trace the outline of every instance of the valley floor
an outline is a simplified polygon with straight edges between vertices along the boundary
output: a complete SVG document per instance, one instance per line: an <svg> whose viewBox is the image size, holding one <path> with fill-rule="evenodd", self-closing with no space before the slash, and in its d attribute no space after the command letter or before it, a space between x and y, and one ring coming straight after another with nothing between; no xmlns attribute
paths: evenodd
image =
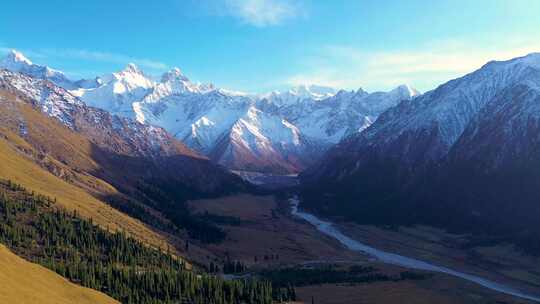
<svg viewBox="0 0 540 304"><path fill-rule="evenodd" d="M397 229L385 229L378 227L357 225L348 223L344 223L339 226L355 239L364 241L377 248L427 261L453 269L459 269L484 278L512 286L524 292L535 294L540 294L540 258L526 255L518 251L511 244L491 244L465 245L467 236L448 233L431 227L401 227Z"/></svg>
<svg viewBox="0 0 540 304"><path fill-rule="evenodd" d="M228 233L227 239L221 244L202 247L215 255L212 259L227 259L238 260L255 270L294 267L310 267L314 265L359 265L376 267L378 274L393 276L408 269L382 264L363 254L346 249L334 239L322 234L309 224L292 216L287 200L269 196L238 195L217 199L191 201L190 206L196 213L205 213L239 219L235 224L220 224ZM381 249L451 267L517 287L521 290L533 292L540 290L538 276L539 259L523 256L505 246L461 248L457 245L462 236L455 236L429 227L388 229L355 225L344 223L339 226L352 237ZM486 289L476 284L442 274L433 274L428 279L389 282L324 284L297 287L297 293L300 300L310 304L312 295L317 303L405 303L409 299L414 303L530 303L525 300Z"/></svg>
<svg viewBox="0 0 540 304"><path fill-rule="evenodd" d="M216 199L200 200L189 202L195 213L201 213L208 212L209 214L235 218L239 220L240 224L230 225L220 225L228 233L225 241L219 244L214 244L203 246L210 251L222 258L226 256L233 260L240 260L252 267L260 268L273 265L285 265L317 260L352 259L359 258L358 254L350 251L344 250L338 242L321 234L310 226L293 218L288 215L288 207L286 201L281 202L272 196L257 196L244 194ZM270 259L271 255L277 258Z"/></svg>

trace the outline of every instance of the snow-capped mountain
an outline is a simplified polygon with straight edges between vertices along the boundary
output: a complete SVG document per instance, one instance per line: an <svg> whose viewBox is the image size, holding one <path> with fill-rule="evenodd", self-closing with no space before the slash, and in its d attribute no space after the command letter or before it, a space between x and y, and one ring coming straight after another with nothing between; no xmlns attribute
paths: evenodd
<svg viewBox="0 0 540 304"><path fill-rule="evenodd" d="M402 85L391 91L387 92L380 92L368 93L361 89L354 91L346 91L342 90L331 96L323 99L318 100L312 98L300 99L296 103L285 106L275 108L276 113L284 117L301 129L304 135L310 138L332 145L337 143L344 138L348 136L359 132L371 125L382 112L387 109L398 104L401 100L409 100L419 95L417 91L406 85ZM267 102L264 98L260 103ZM270 99L270 103L274 102Z"/></svg>
<svg viewBox="0 0 540 304"><path fill-rule="evenodd" d="M402 99L409 99L417 95L416 91L403 90L403 87L387 93L346 92L342 90L335 95L333 89L303 86L281 93L275 92L261 96L256 96L215 89L203 89L199 87L177 94L171 94L161 98L154 98L158 94L151 93L140 102L134 103L135 116L141 121L162 126L195 149L211 156L214 160L231 168L241 170L258 170L288 172L299 172L331 146L350 134L360 131L371 124L384 109L396 104Z"/></svg>
<svg viewBox="0 0 540 304"><path fill-rule="evenodd" d="M71 150L70 146L81 142L70 142L70 133L76 133L75 138L83 138L92 144L81 148L86 154L82 156L86 162L92 163L92 171L86 172L109 181L119 187L138 184L143 181L155 181L162 180L196 193L211 193L243 186L241 180L224 168L213 163L207 158L190 149L161 127L140 123L133 119L113 115L104 110L89 106L68 91L47 80L31 77L25 74L0 69L0 126L16 132L24 139L38 144L40 152L45 155L54 152L69 165L71 160L82 155L71 155L76 149ZM56 121L70 130L63 130L58 134L51 132L51 123L43 123L49 119ZM90 169L75 162L72 169L82 171ZM31 106L39 115L29 113L27 105ZM39 129L39 132L26 132L31 125L31 129ZM62 127L53 123L52 131Z"/></svg>
<svg viewBox="0 0 540 304"><path fill-rule="evenodd" d="M392 91L369 94L361 90L354 92L339 91L321 86L299 86L286 91L260 95L254 95L218 89L211 85L197 84L192 82L176 68L164 74L159 82L152 83L147 77L145 81L133 81L145 75L136 70L128 68L118 75L135 74L130 77L113 77L96 88L77 90L74 94L80 96L88 104L105 109L121 116L136 118L139 122L161 126L191 147L209 156L215 161L233 169L287 173L300 171L319 157L332 145L349 135L362 130L371 124L382 111L404 99L416 97L418 92L404 85ZM139 88L139 94L132 94L133 90L113 90L127 86ZM126 85L126 80L132 80Z"/></svg>
<svg viewBox="0 0 540 304"><path fill-rule="evenodd" d="M77 87L74 83L67 78L63 73L45 66L38 65L33 63L20 52L13 50L8 53L8 54L0 63L0 69L4 69L25 74L34 78L49 80L57 85L67 89L73 89Z"/></svg>
<svg viewBox="0 0 540 304"><path fill-rule="evenodd" d="M497 94L519 83L525 82L529 84L534 83L539 79L532 77L540 67L540 54L532 54L527 56L504 62L490 62L478 70L463 77L448 82L431 91L411 100L405 100L380 115L376 122L364 131L343 141L328 154L326 158L332 158L347 149L347 156L356 155L360 158L354 160L355 166L346 168L347 175L334 165L327 166L328 170L333 171L335 176L343 177L360 170L364 161L368 162L368 155L374 154L391 157L402 164L415 165L424 165L431 161L438 161L447 156L450 150L466 129ZM326 171L323 175L328 176Z"/></svg>
<svg viewBox="0 0 540 304"><path fill-rule="evenodd" d="M266 101L278 107L287 106L293 105L306 99L315 100L320 100L334 96L337 92L337 90L333 88L329 87L314 85L301 85L290 88L289 90L281 92L282 91L274 91L269 93L263 94L258 95L258 99Z"/></svg>
<svg viewBox="0 0 540 304"><path fill-rule="evenodd" d="M530 229L540 215L538 187L540 157L538 153L540 149L540 52L500 63L493 60L474 72L446 83L412 100L406 100L386 111L366 130L348 138L333 148L314 166L302 174L306 206L325 212L349 216L356 220L368 222L408 224L415 223L439 225L456 229L470 225L474 229Z"/></svg>
<svg viewBox="0 0 540 304"><path fill-rule="evenodd" d="M106 110L110 112L124 117L133 118L133 110L132 103L140 100L146 96L154 86L154 82L149 78L134 64L128 64L125 69L119 72L99 77L94 81L84 81L85 87L79 88L71 91L72 94L80 98L88 105Z"/></svg>
<svg viewBox="0 0 540 304"><path fill-rule="evenodd" d="M386 109L397 104L402 100L416 97L420 93L407 86L401 86L389 92L377 92L370 94L362 90L354 91L338 91L332 88L313 85L296 86L287 91L256 95L216 88L212 85L191 82L177 67L166 73L158 80L153 80L133 64L129 64L123 71L98 77L92 80L66 81L65 85L45 77L38 78L47 79L67 89L72 95L80 98L85 104L105 110L115 115L136 120L141 123L162 127L192 148L211 157L215 161L232 169L286 173L299 172L318 158L331 146L348 136L361 131L370 125ZM21 71L16 65L6 65L7 69ZM4 61L14 61L12 54ZM14 52L18 57L23 58L22 54ZM26 59L18 59L23 62L31 62Z"/></svg>
<svg viewBox="0 0 540 304"><path fill-rule="evenodd" d="M25 74L17 73L6 70L0 70L0 88L17 94L28 100L43 113L61 123L74 131L81 132L91 132L91 137L103 147L111 150L116 149L115 153L153 158L160 156L175 155L179 153L195 156L197 154L180 144L176 144L172 137L163 129L155 126L141 124L133 120L112 115L106 111L88 106L78 98L74 96L64 89L46 80L31 77Z"/></svg>
<svg viewBox="0 0 540 304"><path fill-rule="evenodd" d="M403 160L408 162L417 157L436 160L445 156L464 131L473 118L503 90L522 81L535 81L530 75L539 67L536 62L540 55L532 54L525 57L503 62L490 62L478 70L461 78L449 82L429 92L410 102L405 102L381 115L377 123L357 139L362 141L377 143L378 147L384 149L389 148L391 143L400 142L400 145L412 145L409 149L403 151ZM417 141L425 139L427 134L431 134L430 140L422 145L418 145Z"/></svg>
<svg viewBox="0 0 540 304"><path fill-rule="evenodd" d="M209 156L217 162L234 169L285 172L297 171L301 168L302 162L288 155L293 153L297 156L306 150L300 138L299 130L280 116L267 113L256 108L254 99L247 95L199 86L187 93L169 95L159 99L155 99L155 92L149 94L143 101L134 103L134 109L139 120L147 123L164 126L172 133L191 147Z"/></svg>

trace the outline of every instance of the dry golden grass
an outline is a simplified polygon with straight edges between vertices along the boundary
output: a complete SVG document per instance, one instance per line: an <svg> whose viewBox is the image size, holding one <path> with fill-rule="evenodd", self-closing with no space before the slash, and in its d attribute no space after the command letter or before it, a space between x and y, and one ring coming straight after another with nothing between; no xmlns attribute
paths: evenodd
<svg viewBox="0 0 540 304"><path fill-rule="evenodd" d="M0 98L4 97L4 101L0 103L0 178L12 180L35 192L57 198L58 205L69 211L76 210L81 216L92 219L103 228L107 227L113 231L123 230L129 235L151 246L165 248L174 248L172 238L111 207L101 199L107 197L125 197L104 178L121 174L120 170L106 169L100 165L110 165L102 151L83 135L69 129L57 121L42 114L27 103L16 101L17 98L0 89ZM22 121L26 131L24 137L19 136Z"/></svg>
<svg viewBox="0 0 540 304"><path fill-rule="evenodd" d="M41 167L45 167L51 172L77 186L98 195L118 195L116 189L102 180L94 176L93 172L102 172L103 170L95 160L101 157L92 143L82 135L70 130L58 122L45 116L34 109L28 104L20 102L5 102L0 105L0 136L4 136L17 149L32 157L35 162L39 162ZM24 139L18 137L21 119L24 123L26 135Z"/></svg>
<svg viewBox="0 0 540 304"><path fill-rule="evenodd" d="M4 246L0 244L0 303L33 304L37 303L44 304L93 304L120 303L115 300L97 291L79 286L71 283L59 275L39 265L28 262L17 256L10 251Z"/></svg>
<svg viewBox="0 0 540 304"><path fill-rule="evenodd" d="M69 183L53 175L42 168L13 149L6 140L0 138L0 178L5 179L9 179L22 185L31 191L52 197L57 199L59 205L69 211L76 210L83 217L88 218L92 218L94 222L103 227L109 227L112 231L123 230L130 235L148 244L165 247L166 240L161 236L139 221L130 217L125 214L120 212L94 197L84 190Z"/></svg>
<svg viewBox="0 0 540 304"><path fill-rule="evenodd" d="M0 121L3 128L13 131L13 134L19 134L21 122L24 122L25 130L26 133L25 138L17 141L16 136L10 136L10 140L16 140L16 145L36 148L40 151L47 151L47 154L63 163L68 164L73 168L77 168L80 171L90 172L99 169L99 165L93 160L91 142L79 134L73 132L58 122L46 116L34 109L28 104L22 102L4 101L0 106ZM0 91L0 98L6 92ZM9 96L5 100L13 100Z"/></svg>

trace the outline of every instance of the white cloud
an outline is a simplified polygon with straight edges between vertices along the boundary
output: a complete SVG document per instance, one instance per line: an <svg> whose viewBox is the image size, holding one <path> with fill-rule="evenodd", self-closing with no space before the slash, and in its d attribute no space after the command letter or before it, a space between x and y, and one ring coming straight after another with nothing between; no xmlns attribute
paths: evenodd
<svg viewBox="0 0 540 304"><path fill-rule="evenodd" d="M90 61L114 63L122 64L133 63L143 68L147 68L151 69L160 70L166 69L168 66L164 63L150 59L138 58L120 54L105 52L95 51L80 49L44 49L37 51L48 57L60 57L85 60Z"/></svg>
<svg viewBox="0 0 540 304"><path fill-rule="evenodd" d="M391 50L379 52L365 51L360 49L342 46L331 46L323 47L319 53L309 57L304 64L306 71L292 75L285 79L286 83L294 85L302 83L313 83L343 88L355 89L359 87L367 88L369 90L389 89L401 84L406 83L425 91L433 88L447 81L478 69L484 64L491 60L505 60L540 51L540 42L533 39L509 40L503 45L488 44L489 48L479 46L457 40L449 40L429 43L410 50Z"/></svg>
<svg viewBox="0 0 540 304"><path fill-rule="evenodd" d="M168 68L166 64L161 62L149 59L133 57L121 54L88 50L80 49L54 49L47 48L43 49L27 49L19 50L32 60L33 59L59 58L72 59L87 61L123 64L133 63L143 68L154 70L164 70ZM0 54L8 53L13 48L8 48L0 45Z"/></svg>
<svg viewBox="0 0 540 304"><path fill-rule="evenodd" d="M243 22L259 27L278 25L288 20L302 15L302 12L299 1L283 0L225 0L225 9L227 10L227 14L240 18Z"/></svg>

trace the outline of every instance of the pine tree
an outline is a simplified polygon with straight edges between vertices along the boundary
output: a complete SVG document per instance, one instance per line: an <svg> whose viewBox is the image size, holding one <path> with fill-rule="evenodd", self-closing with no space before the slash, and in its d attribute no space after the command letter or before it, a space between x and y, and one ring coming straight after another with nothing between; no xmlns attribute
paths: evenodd
<svg viewBox="0 0 540 304"><path fill-rule="evenodd" d="M270 304L274 293L271 284L265 281L249 280L226 281L207 274L197 274L186 270L183 261L173 258L170 253L170 248L165 252L160 249L150 248L128 236L124 231L113 233L97 226L90 220L81 219L77 212L65 212L54 206L47 206L53 199L36 194L26 193L13 183L9 189L6 182L0 181L0 242L8 245L14 252L57 272L69 279L86 287L97 289L124 303L156 304L161 303L209 303L222 304L243 303ZM243 272L246 268L242 262L228 260L224 267L234 272ZM209 266L211 272L219 272L219 267L212 261ZM8 216L13 220L7 221Z"/></svg>

